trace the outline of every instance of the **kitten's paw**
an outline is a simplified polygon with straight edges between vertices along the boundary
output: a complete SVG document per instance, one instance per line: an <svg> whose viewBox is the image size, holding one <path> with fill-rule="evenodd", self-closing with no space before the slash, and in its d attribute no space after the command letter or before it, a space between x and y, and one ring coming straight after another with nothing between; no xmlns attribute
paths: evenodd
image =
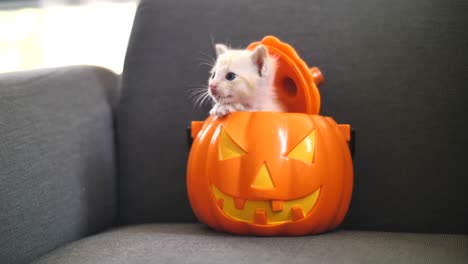
<svg viewBox="0 0 468 264"><path fill-rule="evenodd" d="M216 104L210 111L210 115L218 116L220 117L225 116L231 113L231 112L235 112L235 110L232 106L228 105L220 105Z"/></svg>
<svg viewBox="0 0 468 264"><path fill-rule="evenodd" d="M210 111L210 115L218 116L220 117L228 115L230 113L229 109L224 107L219 107L221 108L213 109Z"/></svg>

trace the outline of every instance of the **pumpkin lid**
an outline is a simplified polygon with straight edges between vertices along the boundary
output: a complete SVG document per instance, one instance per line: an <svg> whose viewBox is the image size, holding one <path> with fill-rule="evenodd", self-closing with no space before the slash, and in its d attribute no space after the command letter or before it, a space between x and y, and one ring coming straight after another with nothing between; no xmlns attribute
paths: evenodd
<svg viewBox="0 0 468 264"><path fill-rule="evenodd" d="M319 114L320 108L320 95L317 86L324 80L320 70L316 67L309 68L292 47L273 36L267 36L259 42L255 42L249 45L247 49L252 50L257 46L261 44L267 48L270 54L274 55L278 60L278 67L275 79L275 85L279 99L284 105L288 112L300 112L310 114Z"/></svg>

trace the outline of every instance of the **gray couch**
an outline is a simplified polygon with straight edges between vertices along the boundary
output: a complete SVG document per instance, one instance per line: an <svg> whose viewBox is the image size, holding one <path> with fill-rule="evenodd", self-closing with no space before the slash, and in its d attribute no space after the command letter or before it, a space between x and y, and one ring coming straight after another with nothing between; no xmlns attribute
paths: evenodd
<svg viewBox="0 0 468 264"><path fill-rule="evenodd" d="M108 70L87 66L71 67L5 74L0 75L0 263L235 263L468 263L468 120L467 116L468 52L466 1L344 0L315 1L247 0L226 1L214 0L143 0L138 8L121 79ZM185 171L188 152L185 129L191 120L204 120L210 106L195 109L188 96L190 86L206 83L208 68L199 65L206 54L213 55L212 40L242 47L270 33L293 45L306 61L321 68L327 81L321 86L322 114L332 116L341 123L351 123L356 131L355 182L351 207L340 230L316 236L266 238L238 236L215 232L197 222L188 203L185 185Z"/></svg>

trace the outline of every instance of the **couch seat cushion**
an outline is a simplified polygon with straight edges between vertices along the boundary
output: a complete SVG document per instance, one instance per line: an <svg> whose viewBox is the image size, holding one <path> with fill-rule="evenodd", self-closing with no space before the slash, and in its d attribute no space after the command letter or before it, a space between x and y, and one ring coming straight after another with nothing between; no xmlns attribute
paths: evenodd
<svg viewBox="0 0 468 264"><path fill-rule="evenodd" d="M150 224L123 227L96 235L80 240L58 249L39 259L37 263L43 264L58 263L62 264L73 263L114 263L247 263L392 263L468 263L468 235L422 234L354 231L341 230L325 234L301 237L258 237L236 236L215 232L200 224Z"/></svg>

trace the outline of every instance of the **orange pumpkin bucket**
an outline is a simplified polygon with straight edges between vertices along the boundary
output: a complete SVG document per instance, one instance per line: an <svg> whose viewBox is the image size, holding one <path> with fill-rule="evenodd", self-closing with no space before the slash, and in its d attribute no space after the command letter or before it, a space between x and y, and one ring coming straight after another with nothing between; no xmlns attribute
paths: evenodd
<svg viewBox="0 0 468 264"><path fill-rule="evenodd" d="M318 115L320 107L320 99L317 86L323 79L319 70L315 68L309 69L296 53L293 48L273 37L266 37L261 42L252 44L247 48L251 49L260 43L267 47L270 53L278 58L279 67L275 81L281 101L286 105L288 112L283 113L265 112L234 112L223 118L211 116L202 122L196 121L192 122L191 135L194 139L189 156L187 171L187 190L192 209L199 220L216 230L240 234L248 234L268 236L275 235L302 235L319 233L334 229L341 223L345 216L350 203L353 183L353 174L352 161L348 145L350 138L350 126L337 124L332 118Z"/></svg>

